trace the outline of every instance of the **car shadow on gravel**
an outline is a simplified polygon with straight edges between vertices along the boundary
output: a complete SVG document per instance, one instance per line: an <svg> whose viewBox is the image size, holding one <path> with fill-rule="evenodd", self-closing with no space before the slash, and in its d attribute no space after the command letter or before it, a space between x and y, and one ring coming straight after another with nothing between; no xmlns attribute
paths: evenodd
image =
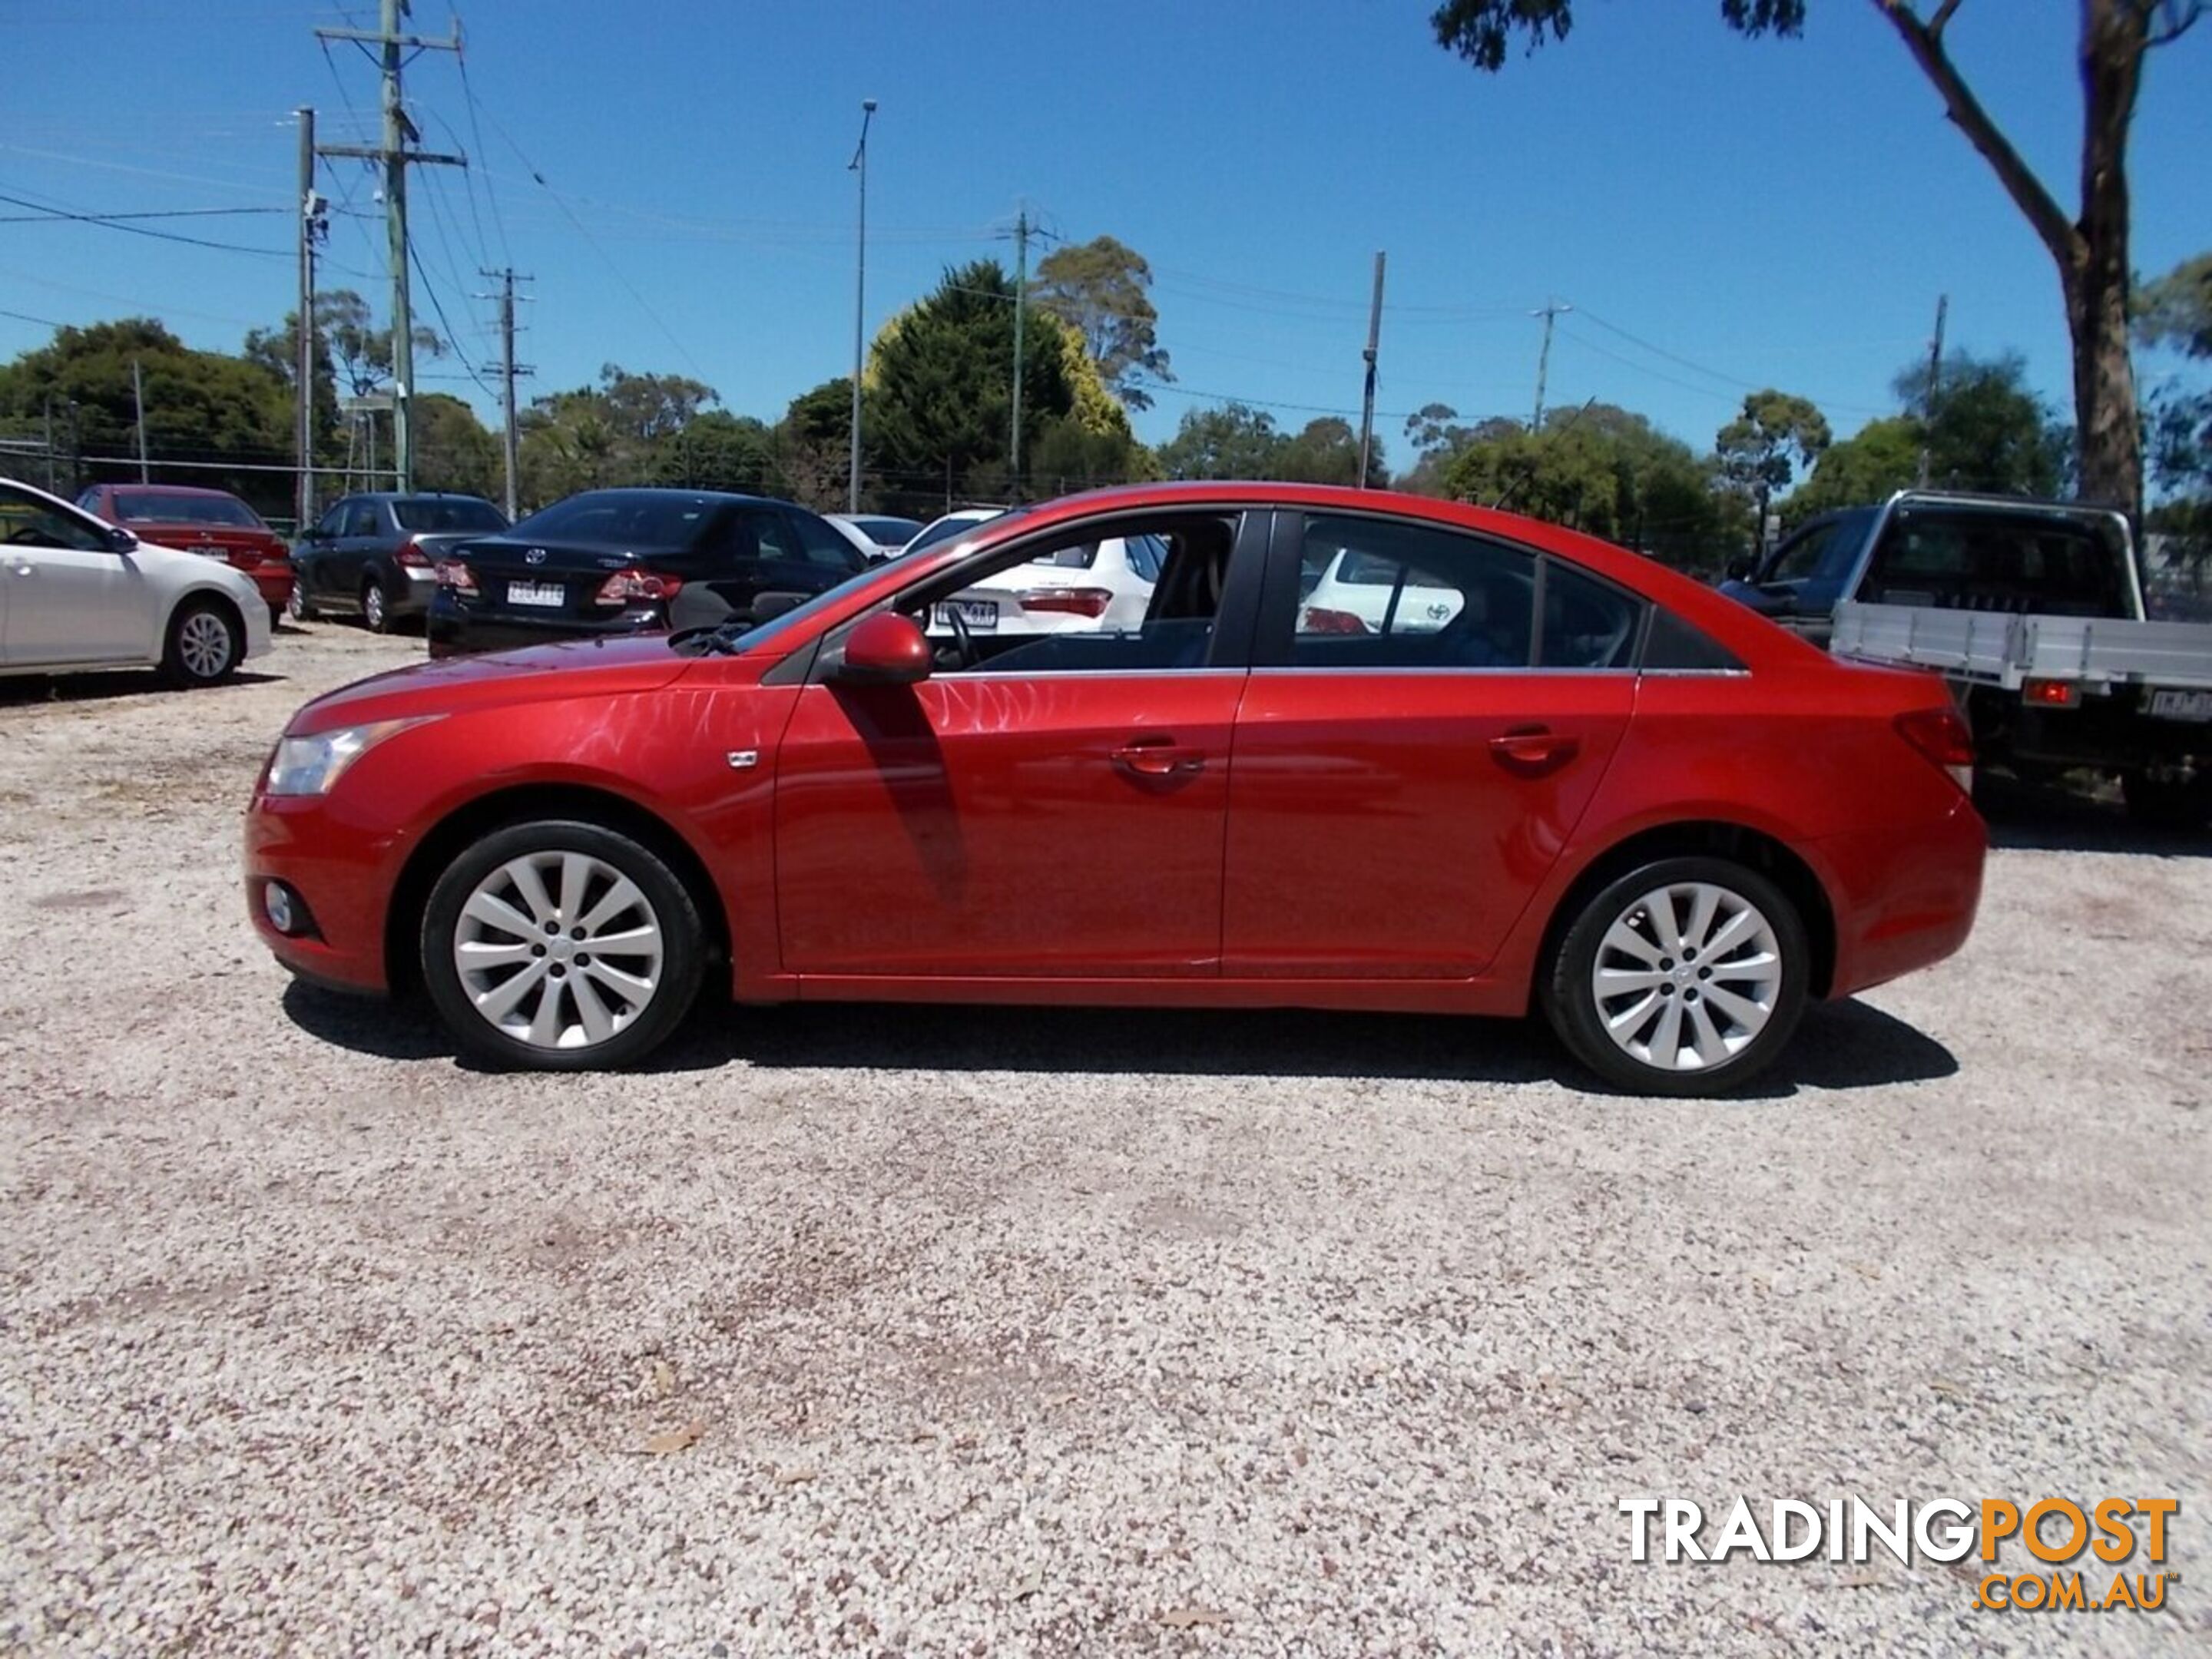
<svg viewBox="0 0 2212 1659"><path fill-rule="evenodd" d="M2154 828L2134 823L2116 795L2108 790L2091 790L2068 783L2030 784L1998 773L1978 777L1974 801L1989 825L1992 847L2007 849L2116 854L2164 857L2212 857L2212 828L2192 830Z"/></svg>
<svg viewBox="0 0 2212 1659"><path fill-rule="evenodd" d="M816 1004L744 1010L708 999L640 1071L645 1074L709 1072L739 1063L766 1070L847 1069L1429 1080L1509 1085L1553 1082L1588 1092L1616 1093L1574 1064L1536 1022L1285 1010L1217 1011L994 1007L902 1004ZM1945 1078L1960 1069L1950 1051L1912 1026L1864 1003L1852 1000L1810 1006L1789 1054L1742 1098L1789 1098L1801 1089L1850 1090ZM333 994L295 981L282 999L285 1014L310 1036L357 1052L399 1061L454 1057L433 1012L417 1000L393 1004Z"/></svg>
<svg viewBox="0 0 2212 1659"><path fill-rule="evenodd" d="M174 695L173 689L155 669L88 672L73 674L32 675L0 679L0 708L47 702L94 702L135 696ZM204 697L238 689L278 681L287 677L279 674L240 671L217 685L192 689L191 696Z"/></svg>

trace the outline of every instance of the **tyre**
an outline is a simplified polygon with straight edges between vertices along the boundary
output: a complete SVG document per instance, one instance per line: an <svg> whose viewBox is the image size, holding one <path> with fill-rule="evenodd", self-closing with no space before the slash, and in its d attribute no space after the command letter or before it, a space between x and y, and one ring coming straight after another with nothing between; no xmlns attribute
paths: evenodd
<svg viewBox="0 0 2212 1659"><path fill-rule="evenodd" d="M194 688L216 684L230 678L236 672L244 651L244 629L235 610L220 599L201 598L185 600L173 614L166 639L161 672L168 682L179 687Z"/></svg>
<svg viewBox="0 0 2212 1659"><path fill-rule="evenodd" d="M2122 775L2123 797L2130 819L2144 827L2167 830L2186 830L2202 827L2212 819L2212 771L2199 769L2188 774L2130 771Z"/></svg>
<svg viewBox="0 0 2212 1659"><path fill-rule="evenodd" d="M285 610L289 617L295 622L306 622L314 620L318 614L307 597L303 579L295 573Z"/></svg>
<svg viewBox="0 0 2212 1659"><path fill-rule="evenodd" d="M1587 899L1563 933L1540 986L1540 999L1549 1022L1574 1057L1616 1087L1644 1095L1711 1095L1742 1085L1770 1064L1787 1045L1802 1013L1810 977L1810 945L1802 920L1790 898L1762 874L1726 859L1691 855L1659 860L1628 872Z"/></svg>
<svg viewBox="0 0 2212 1659"><path fill-rule="evenodd" d="M659 854L626 835L580 821L537 821L511 825L468 845L440 875L425 908L420 945L423 981L430 999L463 1051L500 1066L551 1070L605 1070L635 1062L660 1043L685 1016L699 991L705 951L704 926L691 894Z"/></svg>
<svg viewBox="0 0 2212 1659"><path fill-rule="evenodd" d="M393 631L393 622L384 586L373 575L365 580L362 593L362 613L365 625L370 632L381 635Z"/></svg>

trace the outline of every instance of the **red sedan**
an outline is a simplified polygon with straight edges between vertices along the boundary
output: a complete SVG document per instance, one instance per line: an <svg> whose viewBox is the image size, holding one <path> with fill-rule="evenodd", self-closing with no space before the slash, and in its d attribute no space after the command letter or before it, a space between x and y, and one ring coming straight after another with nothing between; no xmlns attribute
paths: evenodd
<svg viewBox="0 0 2212 1659"><path fill-rule="evenodd" d="M93 486L80 495L76 505L158 545L220 558L249 576L268 607L272 622L286 608L294 577L287 544L246 502L224 490L171 484L111 483Z"/></svg>
<svg viewBox="0 0 2212 1659"><path fill-rule="evenodd" d="M1938 679L1840 665L1723 597L1604 543L1508 514L1387 494L1279 484L1206 483L1102 491L1006 514L965 538L869 570L771 620L641 639L580 641L408 668L320 697L295 716L256 788L245 826L249 910L265 943L302 977L370 993L420 985L465 1050L503 1065L580 1069L634 1062L670 1034L710 973L745 1005L814 999L1341 1008L1516 1017L1538 1006L1579 1060L1618 1086L1672 1094L1738 1085L1784 1050L1808 997L1841 997L1948 956L1967 937L1979 895L1985 832L1968 799L1970 742ZM1165 549L1141 626L1002 637L967 595L1000 571L1117 536Z"/></svg>

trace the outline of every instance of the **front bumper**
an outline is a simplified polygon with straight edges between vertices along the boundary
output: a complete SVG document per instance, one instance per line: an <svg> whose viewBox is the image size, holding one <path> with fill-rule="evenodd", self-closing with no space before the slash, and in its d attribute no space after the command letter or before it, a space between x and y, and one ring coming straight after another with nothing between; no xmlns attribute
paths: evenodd
<svg viewBox="0 0 2212 1659"><path fill-rule="evenodd" d="M244 824L245 898L253 930L284 967L320 985L351 992L381 995L391 988L386 948L384 902L404 849L396 836L367 832L331 812L323 797L270 797L257 790ZM264 890L272 880L285 883L303 906L304 930L281 933L268 918Z"/></svg>

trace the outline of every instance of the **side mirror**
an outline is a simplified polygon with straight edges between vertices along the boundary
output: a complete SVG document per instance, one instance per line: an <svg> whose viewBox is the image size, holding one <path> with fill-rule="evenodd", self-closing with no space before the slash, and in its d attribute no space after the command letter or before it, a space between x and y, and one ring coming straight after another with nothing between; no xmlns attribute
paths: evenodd
<svg viewBox="0 0 2212 1659"><path fill-rule="evenodd" d="M127 527L113 526L106 532L107 544L112 550L118 554L128 554L137 550L140 544L139 538Z"/></svg>
<svg viewBox="0 0 2212 1659"><path fill-rule="evenodd" d="M1739 556L1729 561L1726 568L1726 574L1729 579L1741 582L1749 582L1757 572L1754 562L1747 557Z"/></svg>
<svg viewBox="0 0 2212 1659"><path fill-rule="evenodd" d="M798 592L775 590L760 592L755 597L750 610L751 619L756 625L773 620L805 602L810 596Z"/></svg>
<svg viewBox="0 0 2212 1659"><path fill-rule="evenodd" d="M842 658L830 678L848 684L910 684L929 678L933 659L923 631L911 617L892 611L882 611L864 618L845 639Z"/></svg>

